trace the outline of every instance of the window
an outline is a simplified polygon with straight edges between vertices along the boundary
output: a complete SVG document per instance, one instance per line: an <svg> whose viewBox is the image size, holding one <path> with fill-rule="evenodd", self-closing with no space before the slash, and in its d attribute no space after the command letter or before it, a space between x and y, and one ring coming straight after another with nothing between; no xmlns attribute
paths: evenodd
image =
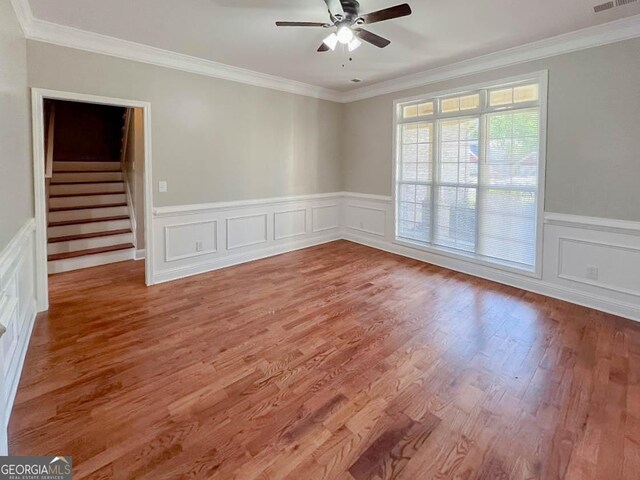
<svg viewBox="0 0 640 480"><path fill-rule="evenodd" d="M538 215L541 198L540 181L542 170L540 152L544 151L543 139L541 94L543 83L541 78L472 89L468 91L399 103L396 111L397 137L395 171L396 239L413 245L436 249L514 268L535 271L537 265Z"/></svg>

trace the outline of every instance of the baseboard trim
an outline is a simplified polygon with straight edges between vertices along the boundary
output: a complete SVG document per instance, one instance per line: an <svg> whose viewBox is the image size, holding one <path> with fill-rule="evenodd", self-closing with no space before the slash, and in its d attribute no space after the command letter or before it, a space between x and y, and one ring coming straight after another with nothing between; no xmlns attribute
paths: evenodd
<svg viewBox="0 0 640 480"><path fill-rule="evenodd" d="M340 232L332 233L296 241L285 242L267 247L237 254L228 255L214 260L199 264L169 269L156 273L154 277L154 284L158 284L180 279L209 272L228 267L266 258L338 240L342 238Z"/></svg>
<svg viewBox="0 0 640 480"><path fill-rule="evenodd" d="M381 239L374 239L349 232L344 233L344 239L367 246L416 260L499 283L594 309L640 322L640 307L630 303L616 300L554 284L536 278L521 276L476 264L394 244Z"/></svg>
<svg viewBox="0 0 640 480"><path fill-rule="evenodd" d="M134 256L134 260L136 260L136 261L145 259L146 253L145 249L139 249L135 251Z"/></svg>

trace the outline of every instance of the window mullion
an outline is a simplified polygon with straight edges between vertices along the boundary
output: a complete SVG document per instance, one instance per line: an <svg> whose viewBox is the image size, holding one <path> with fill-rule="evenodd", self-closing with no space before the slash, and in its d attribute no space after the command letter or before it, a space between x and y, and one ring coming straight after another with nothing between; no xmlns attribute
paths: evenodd
<svg viewBox="0 0 640 480"><path fill-rule="evenodd" d="M436 201L436 190L438 183L438 179L437 175L440 159L440 150L439 146L440 140L440 121L436 119L433 123L433 127L434 135L432 145L433 158L432 165L432 183L430 195L431 199L430 218L430 228L429 243L434 244L435 232L435 219L437 214Z"/></svg>
<svg viewBox="0 0 640 480"><path fill-rule="evenodd" d="M482 196L485 170L484 169L484 164L486 156L486 115L481 114L479 117L478 153L478 170L477 179L476 202L476 224L475 253L477 254L482 251L481 246L481 220Z"/></svg>

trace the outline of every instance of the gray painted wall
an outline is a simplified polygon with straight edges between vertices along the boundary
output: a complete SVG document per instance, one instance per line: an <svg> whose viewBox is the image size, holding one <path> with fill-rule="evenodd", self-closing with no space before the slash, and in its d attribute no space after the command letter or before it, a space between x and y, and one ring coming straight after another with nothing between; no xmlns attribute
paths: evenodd
<svg viewBox="0 0 640 480"><path fill-rule="evenodd" d="M0 251L4 248L28 219L33 217L33 189L30 132L30 105L27 84L26 43L11 4L9 0L0 0Z"/></svg>
<svg viewBox="0 0 640 480"><path fill-rule="evenodd" d="M545 69L549 69L548 126L545 211L551 212L640 221L640 38L465 77L351 103L344 106L343 173L343 190L391 196L392 182L392 129L394 100L485 82Z"/></svg>
<svg viewBox="0 0 640 480"><path fill-rule="evenodd" d="M28 86L152 102L152 145L155 206L166 206L332 192L341 190L340 141L342 108L339 104L116 58L28 40ZM160 194L157 190L158 180L168 180L168 192Z"/></svg>
<svg viewBox="0 0 640 480"><path fill-rule="evenodd" d="M155 205L161 206L327 192L343 190L384 195L391 194L392 128L392 100L548 69L549 85L546 211L640 221L640 88L640 39L636 39L501 69L343 105L56 46L28 41L29 86L151 101L152 111ZM169 193L157 194L157 180L169 180Z"/></svg>

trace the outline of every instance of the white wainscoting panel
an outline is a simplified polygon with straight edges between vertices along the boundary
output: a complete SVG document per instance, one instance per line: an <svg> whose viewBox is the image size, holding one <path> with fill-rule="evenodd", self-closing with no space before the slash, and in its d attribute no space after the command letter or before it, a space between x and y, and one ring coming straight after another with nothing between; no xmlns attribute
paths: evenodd
<svg viewBox="0 0 640 480"><path fill-rule="evenodd" d="M600 223L591 218L582 219L572 215L562 215L553 213L545 220L543 267L543 280L558 287L569 291L570 295L581 294L588 300L584 302L574 301L596 308L640 321L640 223L628 222L613 223L605 218ZM598 271L595 276L591 272L594 268Z"/></svg>
<svg viewBox="0 0 640 480"><path fill-rule="evenodd" d="M333 204L312 207L312 230L314 233L338 229L340 226L340 218L341 216L340 211L341 205L337 203Z"/></svg>
<svg viewBox="0 0 640 480"><path fill-rule="evenodd" d="M227 227L227 249L231 250L239 248L247 247L267 242L268 217L268 213L260 213L261 214L239 216L235 217L229 217L226 219Z"/></svg>
<svg viewBox="0 0 640 480"><path fill-rule="evenodd" d="M558 252L558 277L564 279L631 295L640 296L640 248L584 240L565 237L560 237ZM592 273L587 273L588 268L592 268Z"/></svg>
<svg viewBox="0 0 640 480"><path fill-rule="evenodd" d="M0 254L0 323L5 332L0 339L0 360L2 364L2 371L0 399L2 403L0 415L2 421L0 439L0 454L7 455L6 429L15 397L36 314L35 277L35 221L30 219Z"/></svg>
<svg viewBox="0 0 640 480"><path fill-rule="evenodd" d="M543 265L542 279L530 274L472 261L463 257L418 248L395 242L392 197L346 192L326 194L155 209L153 230L155 237L165 247L156 250L164 253L153 259L155 269L154 284L342 238L437 265L640 321L640 223L551 213L545 215L542 261ZM202 251L196 251L196 240L203 243ZM597 268L597 277L593 277L593 267Z"/></svg>
<svg viewBox="0 0 640 480"><path fill-rule="evenodd" d="M206 221L190 223L184 223L165 226L165 262L171 262L177 260L215 253L217 250L217 220Z"/></svg>
<svg viewBox="0 0 640 480"><path fill-rule="evenodd" d="M344 238L380 249L509 285L640 321L640 223L552 213L545 215L543 250L543 269L542 278L472 262L463 258L415 248L394 242L393 206L391 197L344 192L345 221ZM597 267L597 279L590 278L587 272L590 267Z"/></svg>
<svg viewBox="0 0 640 480"><path fill-rule="evenodd" d="M346 202L346 224L347 228L361 232L384 237L386 236L386 214L387 210L384 206L378 207L355 204L351 202Z"/></svg>
<svg viewBox="0 0 640 480"><path fill-rule="evenodd" d="M342 193L337 193L210 204L162 208L157 208L154 212L153 231L159 245L155 258L146 260L154 262L154 283L159 283L323 243L341 238L341 227ZM201 242L206 237L208 242L204 242L202 251L196 251L196 241Z"/></svg>
<svg viewBox="0 0 640 480"><path fill-rule="evenodd" d="M299 208L297 209L274 212L274 240L279 240L307 234L307 210L304 208Z"/></svg>

